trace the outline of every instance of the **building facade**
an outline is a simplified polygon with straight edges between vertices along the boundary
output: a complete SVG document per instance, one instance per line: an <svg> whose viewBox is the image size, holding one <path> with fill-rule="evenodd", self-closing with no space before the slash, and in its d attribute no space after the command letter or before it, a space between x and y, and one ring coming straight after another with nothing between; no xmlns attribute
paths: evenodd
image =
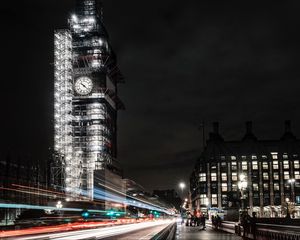
<svg viewBox="0 0 300 240"><path fill-rule="evenodd" d="M197 162L190 178L190 186L192 206L203 211L211 212L215 211L220 212L233 212L240 208L248 209L249 213L256 212L259 217L276 217L285 216L289 213L291 216L300 217L300 211L299 207L300 203L300 141L295 137L291 131L290 121L285 121L285 131L281 138L277 140L258 140L252 131L252 122L246 122L246 133L241 141L225 141L219 132L218 122L213 124L213 131L210 135L205 148ZM242 190L242 180L245 184ZM240 179L242 175L244 179Z"/></svg>
<svg viewBox="0 0 300 240"><path fill-rule="evenodd" d="M54 40L55 52L54 56L55 76L55 106L54 125L55 131L54 144L56 164L53 168L53 178L66 192L73 196L84 195L89 199L93 199L94 187L94 171L101 169L108 165L112 165L117 156L117 111L124 107L117 95L117 86L123 78L117 66L116 57L108 41L108 35L102 20L102 6L98 0L77 0L75 10L69 19L69 28L55 31Z"/></svg>

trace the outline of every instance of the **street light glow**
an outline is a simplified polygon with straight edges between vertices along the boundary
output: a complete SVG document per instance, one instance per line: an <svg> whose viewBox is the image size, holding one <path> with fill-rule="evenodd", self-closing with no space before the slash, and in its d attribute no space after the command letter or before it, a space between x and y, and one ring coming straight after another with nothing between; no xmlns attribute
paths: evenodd
<svg viewBox="0 0 300 240"><path fill-rule="evenodd" d="M178 184L180 185L179 186L181 189L182 191L184 189L186 185L184 185L186 184L182 182Z"/></svg>

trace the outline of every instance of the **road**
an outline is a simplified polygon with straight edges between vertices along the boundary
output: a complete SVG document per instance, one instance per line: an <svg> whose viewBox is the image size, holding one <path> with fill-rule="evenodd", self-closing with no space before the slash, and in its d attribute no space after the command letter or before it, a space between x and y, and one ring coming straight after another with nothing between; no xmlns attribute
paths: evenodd
<svg viewBox="0 0 300 240"><path fill-rule="evenodd" d="M93 239L93 240L100 239L113 240L117 239L124 240L136 240L134 239L145 240L150 239L157 233L167 226L172 221L168 220L160 220L158 221L150 222L146 222L131 224L108 227L104 227L100 228L72 231L57 233L41 234L35 235L6 238L4 239L15 240L75 240L84 239L88 240Z"/></svg>

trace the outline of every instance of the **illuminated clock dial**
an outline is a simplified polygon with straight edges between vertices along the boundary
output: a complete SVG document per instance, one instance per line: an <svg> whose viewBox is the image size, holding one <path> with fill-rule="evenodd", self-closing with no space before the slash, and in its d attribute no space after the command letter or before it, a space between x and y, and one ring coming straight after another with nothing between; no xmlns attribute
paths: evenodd
<svg viewBox="0 0 300 240"><path fill-rule="evenodd" d="M77 93L81 95L86 95L88 94L92 91L93 87L93 83L91 79L89 77L83 76L84 77L79 77L75 82L74 88Z"/></svg>

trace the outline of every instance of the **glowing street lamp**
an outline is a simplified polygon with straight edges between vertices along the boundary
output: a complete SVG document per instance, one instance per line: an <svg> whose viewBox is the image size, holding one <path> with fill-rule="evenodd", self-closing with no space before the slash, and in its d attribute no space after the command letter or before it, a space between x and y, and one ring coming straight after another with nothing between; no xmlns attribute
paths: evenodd
<svg viewBox="0 0 300 240"><path fill-rule="evenodd" d="M241 195L240 200L241 198L242 207L241 205L241 209L244 213L245 209L245 205L246 195L244 192L246 190L247 190L248 183L246 179L246 175L242 173L242 174L239 175L239 179L240 181L238 183L238 187L240 191Z"/></svg>

